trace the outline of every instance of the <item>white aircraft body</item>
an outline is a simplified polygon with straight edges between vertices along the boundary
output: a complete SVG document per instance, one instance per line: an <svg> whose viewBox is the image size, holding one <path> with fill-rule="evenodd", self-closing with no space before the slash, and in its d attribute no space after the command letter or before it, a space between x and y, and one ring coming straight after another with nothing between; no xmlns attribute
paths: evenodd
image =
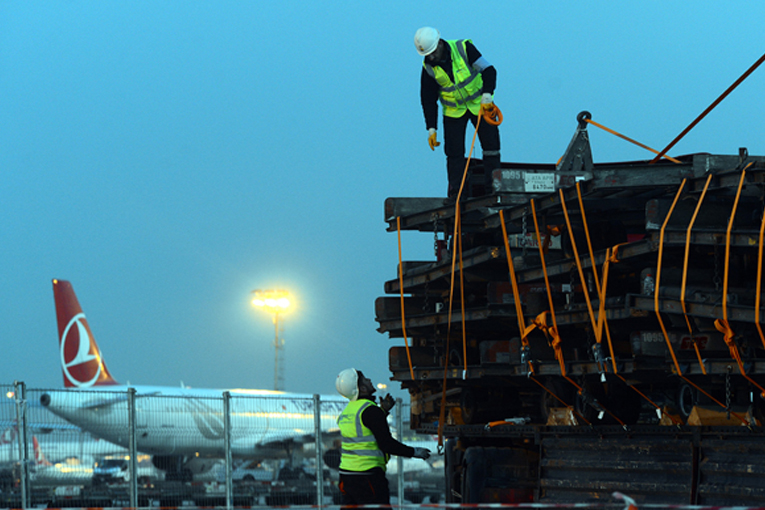
<svg viewBox="0 0 765 510"><path fill-rule="evenodd" d="M91 455L80 456L69 456L54 462L48 461L42 447L35 436L33 439L33 445L34 459L30 467L30 480L33 487L48 486L83 486L92 484L94 459Z"/></svg>
<svg viewBox="0 0 765 510"><path fill-rule="evenodd" d="M402 471L405 475L414 474L430 474L434 472L440 477L443 477L443 472L439 472L437 468L443 468L442 464L434 468L434 464L443 457L432 453L431 458L426 461L416 458L402 458ZM427 448L432 452L438 452L438 441L422 440L418 440L405 443L410 446ZM386 470L386 474L394 477L398 475L398 458L393 457L387 465Z"/></svg>
<svg viewBox="0 0 765 510"><path fill-rule="evenodd" d="M41 405L69 422L98 437L127 448L129 439L127 392L129 387L135 389L135 419L138 451L152 455L154 463L158 468L184 475L207 472L224 454L223 390L170 387L121 385L111 376L70 282L53 279L53 285L59 333L60 361L66 390L47 392L40 397ZM314 433L313 395L263 390L232 389L230 402L231 448L233 457L266 458L284 456L288 445L311 440ZM337 432L336 418L348 402L339 396L321 396L321 432Z"/></svg>
<svg viewBox="0 0 765 510"><path fill-rule="evenodd" d="M405 496L404 497L413 503L421 503L425 497L430 498L430 503L438 502L443 494L445 481L444 468L444 456L434 454L438 451L438 441L418 440L405 443L411 446L428 448L433 453L429 459L425 461L414 458L401 458ZM399 477L397 457L388 462L386 474L389 480L391 493L395 495ZM433 500L437 496L438 500Z"/></svg>
<svg viewBox="0 0 765 510"><path fill-rule="evenodd" d="M88 458L92 459L111 454L125 454L127 450L108 441L97 439L82 431L67 430L53 434L32 435L33 448L28 449L30 456L35 448L45 452L45 458L56 460L69 458ZM19 449L17 428L14 424L0 434L0 470L11 469L19 464L20 454ZM40 422L29 428L34 429L44 428ZM37 457L37 451L33 454Z"/></svg>

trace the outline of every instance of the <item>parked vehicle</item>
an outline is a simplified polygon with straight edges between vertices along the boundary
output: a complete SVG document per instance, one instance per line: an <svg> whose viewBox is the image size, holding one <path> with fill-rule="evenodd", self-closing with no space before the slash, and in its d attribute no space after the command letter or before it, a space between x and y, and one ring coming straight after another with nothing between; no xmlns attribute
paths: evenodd
<svg viewBox="0 0 765 510"><path fill-rule="evenodd" d="M106 484L124 483L130 481L129 456L119 455L121 456L108 456L100 459L93 465L93 485ZM146 455L139 455L136 470L137 479L139 484L144 485L159 481L164 479L164 472L158 469L152 464L150 456Z"/></svg>

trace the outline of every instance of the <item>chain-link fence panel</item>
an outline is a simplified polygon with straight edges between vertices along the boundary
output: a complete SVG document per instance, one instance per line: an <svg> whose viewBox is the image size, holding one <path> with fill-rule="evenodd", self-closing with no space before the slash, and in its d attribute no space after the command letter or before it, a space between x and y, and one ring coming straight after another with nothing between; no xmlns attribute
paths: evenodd
<svg viewBox="0 0 765 510"><path fill-rule="evenodd" d="M0 406L0 418L4 431L0 435L0 463L7 478L7 506L22 507L20 484L23 477L27 487L26 506L46 504L57 506L230 506L309 504L339 504L337 461L341 442L336 420L348 402L343 398L319 400L319 396L241 392L221 393L200 391L198 395L137 394L133 391L81 390L28 390L22 406L17 398L5 398ZM402 437L406 444L429 447L434 455L429 461L406 459L403 470L404 501L440 501L436 494L444 473L434 449L425 439L414 437L406 425ZM392 495L396 495L398 471L395 456L388 467ZM29 473L25 479L19 469L24 444L29 449ZM24 443L17 426L19 409L23 409L28 441ZM14 397L15 386L0 386L7 396ZM403 405L403 416L408 416L408 407ZM321 413L314 412L318 403Z"/></svg>
<svg viewBox="0 0 765 510"><path fill-rule="evenodd" d="M30 388L27 392L27 427L31 453L29 480L33 505L43 500L58 506L70 506L79 504L91 506L110 505L115 498L105 490L99 492L99 482L94 474L104 465L106 459L119 459L123 467L119 472L123 478L128 472L127 465L130 457L127 449L129 432L125 426L128 415L127 393L108 391L43 390ZM129 503L128 491L125 487L117 499ZM88 423L87 429L74 424Z"/></svg>
<svg viewBox="0 0 765 510"><path fill-rule="evenodd" d="M443 455L438 455L437 438L419 434L411 430L409 425L410 407L409 403L399 403L392 413L396 419L401 416L401 425L391 417L392 432L398 440L409 446L426 448L430 450L431 454L427 460L413 458L409 459L399 459L395 456L388 464L387 475L392 496L398 501L399 490L403 490L403 501L415 504L424 502L437 503L445 500L445 468Z"/></svg>
<svg viewBox="0 0 765 510"><path fill-rule="evenodd" d="M18 413L15 387L11 385L1 385L0 390L6 398L0 399L0 493L4 495L9 494L14 488L18 489L21 474L20 470L21 464L20 460L23 456L21 438L18 425ZM9 505L14 502L9 498L3 497L4 502ZM21 504L20 493L17 502Z"/></svg>
<svg viewBox="0 0 765 510"><path fill-rule="evenodd" d="M270 476L270 489L262 502L269 505L302 504L317 504L319 497L325 502L338 501L337 476L324 466L322 452L332 447L338 436L337 418L346 403L339 400L321 400L318 420L315 414L315 399L310 396L249 396L234 394L231 401L232 439L232 451L235 457L262 458L260 474L241 470L235 471L234 481L238 482L245 476L255 477L262 480Z"/></svg>

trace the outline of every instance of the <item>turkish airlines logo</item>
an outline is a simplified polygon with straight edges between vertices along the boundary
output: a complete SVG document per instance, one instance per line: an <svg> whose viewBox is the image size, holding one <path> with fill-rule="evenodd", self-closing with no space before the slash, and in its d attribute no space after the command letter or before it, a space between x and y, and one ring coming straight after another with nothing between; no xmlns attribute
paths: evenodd
<svg viewBox="0 0 765 510"><path fill-rule="evenodd" d="M5 445L10 444L15 441L16 435L16 430L15 425L14 427L10 427L4 430L0 436L0 445Z"/></svg>
<svg viewBox="0 0 765 510"><path fill-rule="evenodd" d="M92 386L98 379L101 374L102 368L98 354L91 353L91 347L94 343L88 330L84 313L79 313L70 320L63 333L60 343L61 348L60 359L63 372L67 380L77 387L84 388Z"/></svg>

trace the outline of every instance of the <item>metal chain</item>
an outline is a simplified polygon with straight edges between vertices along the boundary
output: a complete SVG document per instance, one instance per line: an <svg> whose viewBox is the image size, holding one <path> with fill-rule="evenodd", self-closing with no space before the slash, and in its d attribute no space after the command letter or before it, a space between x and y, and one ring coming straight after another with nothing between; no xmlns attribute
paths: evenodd
<svg viewBox="0 0 765 510"><path fill-rule="evenodd" d="M570 277L569 284L570 285L568 294L567 295L567 300L566 309L571 309L574 304L575 291L574 293L576 278L576 271L573 265L569 273Z"/></svg>
<svg viewBox="0 0 765 510"><path fill-rule="evenodd" d="M731 410L731 393L730 378L731 368L730 364L727 368L726 379L725 377L726 391L726 405L727 419L730 420Z"/></svg>
<svg viewBox="0 0 765 510"><path fill-rule="evenodd" d="M434 253L437 260L439 255L438 230L439 220L437 215L434 214L432 217L433 221L434 241Z"/></svg>
<svg viewBox="0 0 765 510"><path fill-rule="evenodd" d="M437 261L439 257L439 242L438 238L439 224L439 217L435 214L432 215L434 236L434 247L435 257ZM424 289L424 298L423 302L422 309L426 314L430 312L428 308L429 306L429 281L426 279Z"/></svg>
<svg viewBox="0 0 765 510"><path fill-rule="evenodd" d="M527 235L528 231L527 222L527 208L524 208L524 214L522 218L522 237L521 241L522 253L525 261L526 256L527 244Z"/></svg>
<svg viewBox="0 0 765 510"><path fill-rule="evenodd" d="M713 258L714 262L714 273L713 282L715 286L715 291L719 292L721 288L721 282L719 266L719 246L717 237L715 237Z"/></svg>

